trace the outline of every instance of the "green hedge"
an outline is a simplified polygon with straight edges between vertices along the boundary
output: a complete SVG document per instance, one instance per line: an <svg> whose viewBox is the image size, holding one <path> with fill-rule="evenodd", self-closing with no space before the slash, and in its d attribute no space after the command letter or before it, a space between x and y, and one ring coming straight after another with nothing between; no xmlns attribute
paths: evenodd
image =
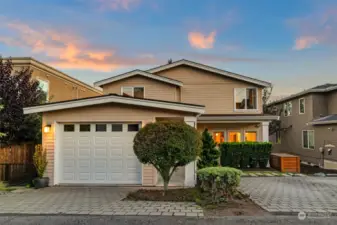
<svg viewBox="0 0 337 225"><path fill-rule="evenodd" d="M200 186L203 191L210 194L212 203L218 203L223 201L230 196L232 196L235 192L240 183L240 179L243 171L234 168L228 167L207 167L197 171L198 180L201 182Z"/></svg>
<svg viewBox="0 0 337 225"><path fill-rule="evenodd" d="M236 168L240 168L243 169L248 167L253 168L257 167L264 168L266 167L272 150L272 144L269 142L242 142L226 143L228 142L220 144L221 158L221 166L228 166Z"/></svg>

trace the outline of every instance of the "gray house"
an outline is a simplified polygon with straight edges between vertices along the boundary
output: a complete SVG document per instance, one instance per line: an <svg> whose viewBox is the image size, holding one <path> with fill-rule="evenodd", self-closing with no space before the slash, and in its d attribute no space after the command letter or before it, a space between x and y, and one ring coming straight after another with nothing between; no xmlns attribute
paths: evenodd
<svg viewBox="0 0 337 225"><path fill-rule="evenodd" d="M281 130L269 138L274 142L274 152L286 152L300 156L301 161L319 166L328 169L337 169L337 84L323 84L290 96L276 101L269 104L270 107L274 107L280 115L281 125Z"/></svg>

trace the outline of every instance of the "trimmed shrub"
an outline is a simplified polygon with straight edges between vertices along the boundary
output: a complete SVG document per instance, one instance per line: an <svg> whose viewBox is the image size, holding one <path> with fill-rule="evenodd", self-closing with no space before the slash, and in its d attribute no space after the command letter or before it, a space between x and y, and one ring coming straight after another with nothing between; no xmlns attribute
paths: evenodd
<svg viewBox="0 0 337 225"><path fill-rule="evenodd" d="M153 165L161 175L164 182L164 187L165 193L168 188L168 184L174 171L179 167L184 166L196 160L200 153L202 145L200 134L196 129L183 122L161 121L160 122L150 123L141 129L136 135L134 139L134 152L141 163Z"/></svg>
<svg viewBox="0 0 337 225"><path fill-rule="evenodd" d="M218 166L219 164L220 150L216 147L216 143L214 142L213 138L206 128L202 134L202 141L203 145L201 153L200 158L198 161L198 169L201 169L207 167L211 167Z"/></svg>
<svg viewBox="0 0 337 225"><path fill-rule="evenodd" d="M210 194L212 203L218 203L223 201L227 198L235 193L240 183L240 179L243 171L234 168L228 167L209 167L207 168L201 169L197 171L197 175L200 182L201 182L200 186L202 190Z"/></svg>
<svg viewBox="0 0 337 225"><path fill-rule="evenodd" d="M233 143L222 143L220 146L221 156L220 161L222 166L228 166L236 168L240 168L243 169L248 167L253 168L257 167L258 164L260 168L266 168L272 149L272 144L269 142L235 142Z"/></svg>

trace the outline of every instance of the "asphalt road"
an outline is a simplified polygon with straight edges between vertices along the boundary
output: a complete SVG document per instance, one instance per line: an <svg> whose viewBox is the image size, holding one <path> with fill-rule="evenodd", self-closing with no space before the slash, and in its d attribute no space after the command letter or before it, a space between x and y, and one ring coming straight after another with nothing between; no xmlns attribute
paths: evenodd
<svg viewBox="0 0 337 225"><path fill-rule="evenodd" d="M133 216L60 216L24 216L20 215L18 216L0 216L0 224L9 225L62 225L139 225L184 225L182 224L191 225L244 225L277 225L290 225L294 224L298 225L307 224L311 225L315 224L324 225L326 224L337 225L337 217L331 218L315 218L300 220L296 216L290 217L232 217L208 219L203 219L180 217L165 217L155 216L151 217Z"/></svg>

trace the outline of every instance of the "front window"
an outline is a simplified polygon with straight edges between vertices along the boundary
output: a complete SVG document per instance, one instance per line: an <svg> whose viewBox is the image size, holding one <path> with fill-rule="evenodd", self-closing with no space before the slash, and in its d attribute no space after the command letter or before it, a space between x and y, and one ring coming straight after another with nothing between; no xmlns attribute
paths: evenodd
<svg viewBox="0 0 337 225"><path fill-rule="evenodd" d="M306 99L303 98L299 99L299 112L300 114L304 114L305 112L305 100Z"/></svg>
<svg viewBox="0 0 337 225"><path fill-rule="evenodd" d="M49 82L44 80L38 79L37 79L39 83L39 87L44 93L46 97L46 99L44 100L48 101L49 95Z"/></svg>
<svg viewBox="0 0 337 225"><path fill-rule="evenodd" d="M144 87L122 87L122 96L138 98L144 98Z"/></svg>
<svg viewBox="0 0 337 225"><path fill-rule="evenodd" d="M290 116L292 115L292 103L290 102L286 102L286 104L285 102L283 106L284 108L284 116L287 116L285 117Z"/></svg>
<svg viewBox="0 0 337 225"><path fill-rule="evenodd" d="M246 131L245 134L245 141L248 142L256 142L257 140L257 132L255 131Z"/></svg>
<svg viewBox="0 0 337 225"><path fill-rule="evenodd" d="M257 88L236 88L235 91L235 109L238 110L248 110L257 109Z"/></svg>
<svg viewBox="0 0 337 225"><path fill-rule="evenodd" d="M213 138L214 142L216 142L218 144L224 142L224 132L220 132L216 131L217 132L213 132Z"/></svg>
<svg viewBox="0 0 337 225"><path fill-rule="evenodd" d="M230 131L228 134L228 142L241 142L241 132L237 131Z"/></svg>
<svg viewBox="0 0 337 225"><path fill-rule="evenodd" d="M314 143L314 131L310 130L304 130L306 131L302 131L302 147L305 149L313 149L315 148Z"/></svg>

